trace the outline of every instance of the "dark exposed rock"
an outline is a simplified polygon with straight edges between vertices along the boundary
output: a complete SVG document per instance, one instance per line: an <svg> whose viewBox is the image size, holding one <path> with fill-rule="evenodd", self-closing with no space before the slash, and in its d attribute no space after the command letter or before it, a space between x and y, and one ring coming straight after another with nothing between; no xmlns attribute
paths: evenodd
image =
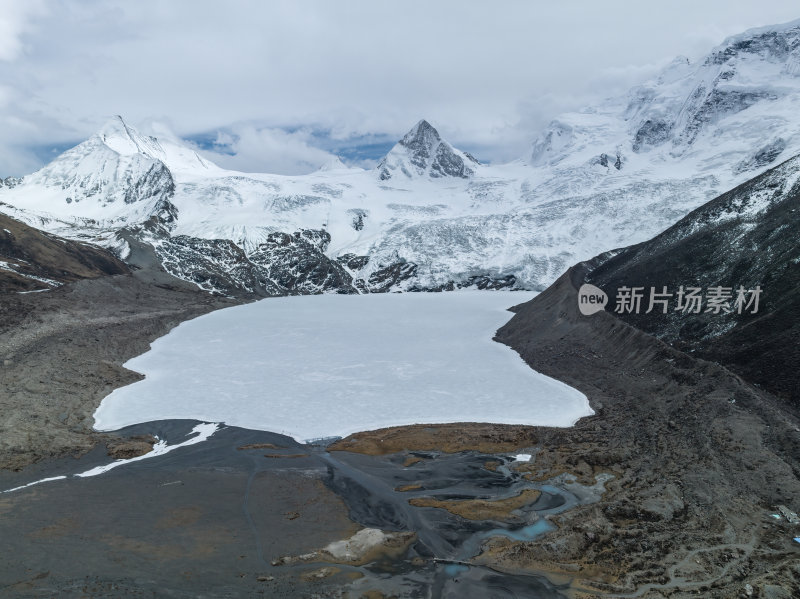
<svg viewBox="0 0 800 599"><path fill-rule="evenodd" d="M513 275L500 276L484 275L473 275L461 281L456 282L451 280L446 283L430 287L415 285L411 286L407 291L414 292L435 292L452 291L456 289L465 289L473 287L482 290L513 289L516 283L516 277Z"/></svg>
<svg viewBox="0 0 800 599"><path fill-rule="evenodd" d="M138 179L129 181L125 189L124 200L125 204L130 204L154 197L158 198L159 203L167 201L174 195L175 185L172 175L168 168L162 162L157 162L148 169L145 175Z"/></svg>
<svg viewBox="0 0 800 599"><path fill-rule="evenodd" d="M668 140L671 130L671 126L665 121L648 119L639 128L634 135L633 148L633 152L640 152L663 143Z"/></svg>
<svg viewBox="0 0 800 599"><path fill-rule="evenodd" d="M398 144L405 147L409 152L409 161L415 166L421 169L425 169L432 156L432 151L436 149L441 140L437 130L430 125L427 121L423 120L410 130Z"/></svg>
<svg viewBox="0 0 800 599"><path fill-rule="evenodd" d="M337 257L336 260L351 271L359 271L367 265L369 261L369 256L359 256L352 253L348 253Z"/></svg>
<svg viewBox="0 0 800 599"><path fill-rule="evenodd" d="M249 256L249 260L265 272L267 277L285 291L297 293L317 293L334 290L349 293L355 292L352 283L352 277L338 261L328 258L323 252L330 242L330 236L325 230L302 230L290 236L282 233L274 233Z"/></svg>
<svg viewBox="0 0 800 599"><path fill-rule="evenodd" d="M431 166L431 177L444 177L449 176L463 178L467 178L472 175L474 171L467 166L462 158L453 152L449 144L442 143L437 147L434 160Z"/></svg>
<svg viewBox="0 0 800 599"><path fill-rule="evenodd" d="M387 292L391 288L401 282L409 279L415 276L418 268L417 264L400 259L402 260L381 268L371 273L366 281L362 279L357 280L356 284L361 291L375 293Z"/></svg>
<svg viewBox="0 0 800 599"><path fill-rule="evenodd" d="M352 220L352 224L353 228L357 231L363 230L368 213L366 210L358 209L352 209L347 212L353 215Z"/></svg>
<svg viewBox="0 0 800 599"><path fill-rule="evenodd" d="M22 178L8 177L4 179L0 177L0 187L12 188L22 182Z"/></svg>
<svg viewBox="0 0 800 599"><path fill-rule="evenodd" d="M178 217L178 209L169 199L163 198L157 202L154 208L153 217L161 224L169 230L173 230Z"/></svg>
<svg viewBox="0 0 800 599"><path fill-rule="evenodd" d="M458 287L454 281L449 281L443 284L430 287L424 287L416 285L411 286L408 290L410 292L433 292L435 293L447 291L453 291Z"/></svg>
<svg viewBox="0 0 800 599"><path fill-rule="evenodd" d="M279 285L272 281L267 270L259 267L248 258L243 249L231 241L223 239L203 239L182 235L166 238L156 245L156 251L166 271L182 279L191 281L207 291L225 294L235 294L242 291L259 295L280 295L283 291Z"/></svg>
<svg viewBox="0 0 800 599"><path fill-rule="evenodd" d="M488 289L494 290L501 289L513 288L516 283L516 277L513 275L508 275L501 277L495 277L487 275L478 275L470 277L463 283L457 284L461 288L474 286L481 290Z"/></svg>
<svg viewBox="0 0 800 599"><path fill-rule="evenodd" d="M797 27L786 31L769 31L743 39L736 40L729 45L711 54L706 62L710 64L724 64L733 58L745 54L754 54L764 58L775 60L783 60L794 50L798 47Z"/></svg>
<svg viewBox="0 0 800 599"><path fill-rule="evenodd" d="M775 100L778 96L774 93L766 90L754 91L732 90L722 90L715 87L708 91L702 83L690 97L686 126L674 142L691 144L697 137L705 125L716 122L723 117L737 113L763 100Z"/></svg>
<svg viewBox="0 0 800 599"><path fill-rule="evenodd" d="M779 138L757 151L753 156L741 162L735 167L734 171L738 173L759 169L772 163L786 148L786 143L784 139Z"/></svg>
<svg viewBox="0 0 800 599"><path fill-rule="evenodd" d="M297 240L301 240L311 245L319 251L324 252L329 246L331 239L330 235L326 230L303 229L293 233L293 237Z"/></svg>
<svg viewBox="0 0 800 599"><path fill-rule="evenodd" d="M194 283L206 290L216 293L238 295L243 293L264 296L320 293L327 290L353 294L352 277L337 260L330 259L323 253L330 242L330 236L325 230L301 230L291 234L280 232L273 233L249 255L239 246L228 239L203 239L184 235L170 236L167 226L156 216L136 229L128 229L126 234L152 245L165 271L174 276ZM360 263L360 257L353 256L354 264Z"/></svg>
<svg viewBox="0 0 800 599"><path fill-rule="evenodd" d="M393 261L382 266L367 277L354 280L354 275L366 267L371 258L350 253L330 259L324 252L331 242L330 234L324 230L301 230L293 233L275 232L268 235L265 241L249 254L234 242L226 239L203 239L184 235L170 236L170 212L166 203L164 219L156 215L142 225L122 230L118 236L121 242L144 244L151 247L164 271L173 276L193 283L210 292L229 295L254 294L260 296L295 294L311 294L334 291L340 293L378 293L390 291L394 286L416 276L418 266L398 256ZM508 283L474 277L467 285L479 285L483 288L500 288Z"/></svg>

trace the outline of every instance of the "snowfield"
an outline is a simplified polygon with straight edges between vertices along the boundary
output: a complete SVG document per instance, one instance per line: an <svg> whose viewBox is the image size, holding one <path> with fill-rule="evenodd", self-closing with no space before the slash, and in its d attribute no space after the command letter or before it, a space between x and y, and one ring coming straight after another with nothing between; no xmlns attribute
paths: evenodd
<svg viewBox="0 0 800 599"><path fill-rule="evenodd" d="M571 426L581 417L593 414L586 397L575 389L530 369L512 349L491 340L496 330L511 318L507 308L531 298L529 293L461 291L448 293L376 294L359 296L327 295L275 298L215 312L184 323L153 343L151 350L124 365L147 376L143 381L118 389L104 399L94 416L97 430L113 430L132 424L164 419L194 419L286 434L301 441L338 436L395 425L460 422L482 422L558 426Z"/></svg>

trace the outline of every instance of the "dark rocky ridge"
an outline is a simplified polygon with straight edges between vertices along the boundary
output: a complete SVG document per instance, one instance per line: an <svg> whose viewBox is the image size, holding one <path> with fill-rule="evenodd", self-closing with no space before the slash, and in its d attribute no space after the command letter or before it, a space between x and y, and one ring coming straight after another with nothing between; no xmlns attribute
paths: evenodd
<svg viewBox="0 0 800 599"><path fill-rule="evenodd" d="M67 240L43 232L0 213L0 260L8 265L0 268L0 293L46 290L64 283L85 278L94 278L106 275L125 274L129 272L128 267L111 253L96 246Z"/></svg>
<svg viewBox="0 0 800 599"><path fill-rule="evenodd" d="M330 235L325 230L300 230L291 235L284 233L274 233L269 235L266 243L262 244L248 257L251 262L262 269L268 278L282 290L289 293L317 293L334 290L343 293L355 293L353 278L338 261L328 258L324 253L330 242Z"/></svg>
<svg viewBox="0 0 800 599"><path fill-rule="evenodd" d="M605 310L614 311L616 291L623 286L646 288L641 313L620 314L619 318L685 351L724 364L750 381L761 385L800 407L800 296L800 186L797 175L800 171L800 158L793 158L707 203L652 240L599 257L591 262L587 280L605 290L611 300ZM659 305L646 315L650 287L675 294L681 286L708 288L720 286L730 287L734 301L739 285L748 290L761 286L759 313L752 314L747 310L716 314L712 312L685 313L675 310L674 296L665 315Z"/></svg>
<svg viewBox="0 0 800 599"><path fill-rule="evenodd" d="M748 159L742 161L734 168L735 172L743 172L755 170L767 166L777 159L786 148L786 142L783 138L778 138L760 149L756 152Z"/></svg>
<svg viewBox="0 0 800 599"><path fill-rule="evenodd" d="M721 90L715 87L708 89L701 84L695 90L689 100L687 123L673 141L675 145L692 144L706 125L714 123L725 116L740 112L763 100L778 100L778 95L768 91ZM715 84L726 79L723 72L714 83Z"/></svg>
<svg viewBox="0 0 800 599"><path fill-rule="evenodd" d="M657 120L647 119L639 128L635 133L632 148L634 152L640 152L650 147L654 147L666 142L669 138L671 130L671 125L661 120Z"/></svg>
<svg viewBox="0 0 800 599"><path fill-rule="evenodd" d="M14 187L21 182L21 178L9 177L4 178L0 178L0 187L4 186L10 188Z"/></svg>
<svg viewBox="0 0 800 599"><path fill-rule="evenodd" d="M256 295L260 297L331 292L346 294L359 293L383 293L393 291L401 284L414 278L419 266L399 256L372 269L365 269L370 262L369 257L349 254L330 259L325 253L332 239L325 229L304 229L292 233L276 232L268 235L267 240L249 254L233 241L222 239L204 239L183 235L171 236L170 211L165 207L166 218L155 216L144 225L120 230L118 238L127 242L150 245L164 270L174 276L193 283L212 293L234 296ZM419 287L410 283L408 291L440 291L473 286L479 289L511 288L517 284L514 275L477 274L436 288Z"/></svg>

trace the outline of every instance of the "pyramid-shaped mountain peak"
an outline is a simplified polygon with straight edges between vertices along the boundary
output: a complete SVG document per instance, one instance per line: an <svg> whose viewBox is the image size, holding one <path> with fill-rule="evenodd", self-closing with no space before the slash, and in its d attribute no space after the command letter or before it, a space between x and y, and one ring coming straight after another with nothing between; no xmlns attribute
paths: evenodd
<svg viewBox="0 0 800 599"><path fill-rule="evenodd" d="M447 177L469 178L473 173L477 161L469 155L454 148L447 142L443 140L436 129L427 120L422 119L395 145L379 164L377 168L381 180L388 180L399 174L409 178L426 177L436 178Z"/></svg>

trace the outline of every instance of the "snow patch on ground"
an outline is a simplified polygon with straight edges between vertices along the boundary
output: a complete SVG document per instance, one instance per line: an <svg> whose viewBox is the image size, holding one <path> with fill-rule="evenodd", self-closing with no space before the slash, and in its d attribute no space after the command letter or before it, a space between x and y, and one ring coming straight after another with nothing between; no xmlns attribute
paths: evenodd
<svg viewBox="0 0 800 599"><path fill-rule="evenodd" d="M121 459L71 476L82 478L100 475L112 469L138 461L163 455L179 448L199 443L206 440L220 428L219 423L202 423L195 426L187 435L196 435L185 441L175 445L169 445L161 439L153 446L153 450L143 455L128 459ZM67 479L67 475L62 475L43 479L3 491L1 493L9 493L47 482Z"/></svg>
<svg viewBox="0 0 800 599"><path fill-rule="evenodd" d="M57 476L55 477L49 477L20 486L10 489L3 491L3 493L8 493L16 491L30 487L36 485L43 483L57 480L61 480L66 478L66 476Z"/></svg>
<svg viewBox="0 0 800 599"><path fill-rule="evenodd" d="M94 415L96 430L113 430L137 423L167 419L194 419L286 434L302 441L339 436L396 425L466 422L569 426L581 417L593 414L586 397L579 391L530 369L512 349L491 340L496 330L511 318L508 307L531 299L528 293L462 291L445 293L381 294L358 296L326 295L266 299L252 304L221 310L184 323L154 343L150 351L125 363L126 367L145 374L146 379L116 390L104 400Z"/></svg>
<svg viewBox="0 0 800 599"><path fill-rule="evenodd" d="M121 459L105 465L99 466L84 472L74 475L82 478L100 475L110 470L133 462L151 458L166 454L178 448L196 444L206 440L220 428L220 425L216 423L202 423L195 426L189 434L195 433L195 436L184 442L174 445L168 445L165 441L160 440L154 445L152 450L146 454L128 459Z"/></svg>

